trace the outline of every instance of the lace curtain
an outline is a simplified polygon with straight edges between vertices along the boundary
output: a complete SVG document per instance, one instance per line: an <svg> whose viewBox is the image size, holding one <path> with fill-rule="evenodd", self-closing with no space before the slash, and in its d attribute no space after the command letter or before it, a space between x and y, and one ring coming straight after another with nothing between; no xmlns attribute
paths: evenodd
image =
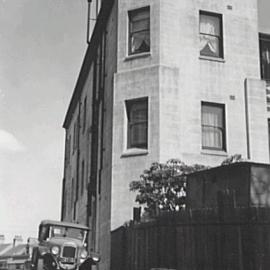
<svg viewBox="0 0 270 270"><path fill-rule="evenodd" d="M132 53L141 52L146 52L150 50L150 25L149 10L144 10L146 11L141 11L136 14L135 13L132 17L130 28L131 40L130 39L131 45L130 49Z"/></svg>
<svg viewBox="0 0 270 270"><path fill-rule="evenodd" d="M215 56L216 57L220 56L219 42L220 32L220 21L219 17L212 16L201 14L200 17L200 49L201 55Z"/></svg>
<svg viewBox="0 0 270 270"><path fill-rule="evenodd" d="M221 107L207 106L203 106L202 113L202 143L203 147L215 148L222 149L223 147L223 112Z"/></svg>

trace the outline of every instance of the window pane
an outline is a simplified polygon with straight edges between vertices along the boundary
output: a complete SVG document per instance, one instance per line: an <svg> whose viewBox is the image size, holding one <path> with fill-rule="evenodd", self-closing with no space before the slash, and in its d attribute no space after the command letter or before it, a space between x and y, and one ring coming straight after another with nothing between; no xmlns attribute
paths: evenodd
<svg viewBox="0 0 270 270"><path fill-rule="evenodd" d="M222 130L219 129L214 127L203 127L203 134L202 139L203 137L203 141L202 143L204 147L210 148L214 148L223 149L223 135Z"/></svg>
<svg viewBox="0 0 270 270"><path fill-rule="evenodd" d="M132 22L144 19L148 19L149 17L149 8L145 8L145 9L134 10L129 12L130 18L130 19Z"/></svg>
<svg viewBox="0 0 270 270"><path fill-rule="evenodd" d="M201 55L218 57L221 56L220 51L220 49L219 38L213 36L200 34L200 53Z"/></svg>
<svg viewBox="0 0 270 270"><path fill-rule="evenodd" d="M149 20L139 20L141 21L133 22L131 25L131 31L132 33L140 31L149 30L150 28L150 24Z"/></svg>
<svg viewBox="0 0 270 270"><path fill-rule="evenodd" d="M200 17L200 33L208 34L216 36L220 36L220 19L218 16L201 14Z"/></svg>
<svg viewBox="0 0 270 270"><path fill-rule="evenodd" d="M149 31L146 31L142 32L134 33L131 38L131 53L144 52L148 52L150 49L150 40Z"/></svg>
<svg viewBox="0 0 270 270"><path fill-rule="evenodd" d="M143 105L145 104L136 104L132 109L130 113L130 121L133 123L135 123L139 121L146 121L147 119L147 108ZM144 106L141 106L142 105Z"/></svg>
<svg viewBox="0 0 270 270"><path fill-rule="evenodd" d="M219 107L210 106L204 105L202 109L203 114L202 115L202 121L203 125L207 125L217 127L223 127L223 108Z"/></svg>
<svg viewBox="0 0 270 270"><path fill-rule="evenodd" d="M144 123L137 123L133 125L130 128L131 138L131 146L135 147L139 147L146 148L147 136L147 124L146 122Z"/></svg>

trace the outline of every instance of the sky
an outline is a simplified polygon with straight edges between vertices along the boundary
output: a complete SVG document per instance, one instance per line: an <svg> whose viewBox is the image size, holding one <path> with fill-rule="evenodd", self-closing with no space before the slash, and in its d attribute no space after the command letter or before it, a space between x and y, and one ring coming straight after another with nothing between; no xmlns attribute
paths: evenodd
<svg viewBox="0 0 270 270"><path fill-rule="evenodd" d="M7 242L11 241L14 235L22 235L26 242L28 236L36 237L38 224L43 219L60 219L61 189L63 174L64 142L64 132L62 125L64 118L80 69L86 49L86 34L87 0L0 0L0 234L4 234ZM259 0L260 26L260 32L270 32L270 0Z"/></svg>
<svg viewBox="0 0 270 270"><path fill-rule="evenodd" d="M64 138L64 131L62 124L79 72L86 49L86 34L87 0L0 0L0 234L6 235L6 241L10 241L15 234L21 234L26 242L28 236L37 236L37 228L40 221L47 218L60 219L61 185L63 176Z"/></svg>

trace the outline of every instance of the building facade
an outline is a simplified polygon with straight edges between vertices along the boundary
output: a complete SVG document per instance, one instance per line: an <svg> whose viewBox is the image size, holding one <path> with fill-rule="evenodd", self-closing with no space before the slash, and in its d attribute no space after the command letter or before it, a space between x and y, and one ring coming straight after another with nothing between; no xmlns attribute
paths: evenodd
<svg viewBox="0 0 270 270"><path fill-rule="evenodd" d="M66 131L65 156L62 207L62 220L79 222L90 226L89 248L101 254L100 269L110 269L110 232L132 218L135 195L129 192L129 183L137 178L154 161L164 162L171 158L178 158L189 164L198 163L213 166L217 165L228 156L237 153L252 161L265 163L269 163L269 137L270 99L266 97L270 92L267 88L267 81L270 77L270 33L259 33L257 0L248 0L241 2L236 0L184 1L166 0L105 0L96 5L97 18L75 89L65 118L64 127Z"/></svg>

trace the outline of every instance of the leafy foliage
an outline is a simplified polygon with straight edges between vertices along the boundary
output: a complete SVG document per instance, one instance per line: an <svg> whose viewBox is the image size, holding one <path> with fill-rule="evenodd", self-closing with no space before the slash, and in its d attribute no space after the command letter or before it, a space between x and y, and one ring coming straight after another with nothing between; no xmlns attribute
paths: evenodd
<svg viewBox="0 0 270 270"><path fill-rule="evenodd" d="M242 154L235 154L231 156L224 160L221 164L222 166L227 165L238 162L243 162L244 160L241 155Z"/></svg>
<svg viewBox="0 0 270 270"><path fill-rule="evenodd" d="M144 210L151 216L155 216L157 212L161 210L168 211L178 211L185 206L186 188L186 179L188 174L210 168L201 164L187 165L183 162L177 159L172 159L164 163L160 163L156 162L151 165L149 169L145 170L143 174L140 176L140 180L130 182L130 190L138 193L135 201L145 206ZM240 154L235 154L224 160L221 164L222 166L244 161L244 160Z"/></svg>
<svg viewBox="0 0 270 270"><path fill-rule="evenodd" d="M202 170L207 168L206 166L197 164L190 166L179 160L175 159L171 159L165 163L153 163L148 170L145 170L138 181L132 181L130 184L130 191L137 191L136 202L142 205L146 205L145 209L150 215L154 215L158 210L173 211L178 211L185 206L186 188L186 175L190 173Z"/></svg>

